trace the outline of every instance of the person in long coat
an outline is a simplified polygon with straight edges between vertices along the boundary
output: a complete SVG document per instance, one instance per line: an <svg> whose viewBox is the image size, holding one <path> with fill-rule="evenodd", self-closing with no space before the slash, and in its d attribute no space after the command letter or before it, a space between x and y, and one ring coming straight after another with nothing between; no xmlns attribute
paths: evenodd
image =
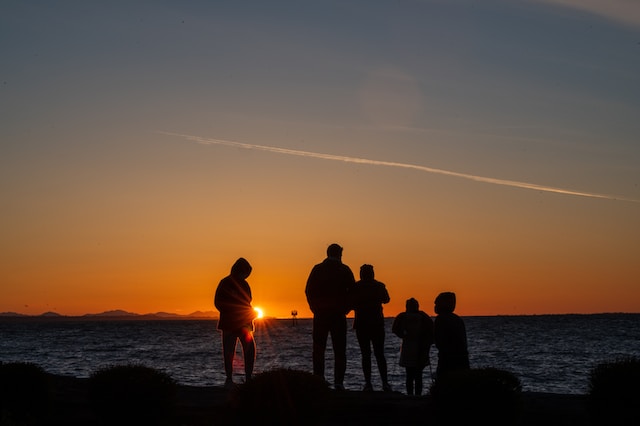
<svg viewBox="0 0 640 426"><path fill-rule="evenodd" d="M456 305L456 295L452 292L443 292L438 295L435 300L435 311L437 315L435 319L435 345L438 350L438 357L437 376L450 371L470 368L466 331L465 325L463 319L454 312Z"/></svg>

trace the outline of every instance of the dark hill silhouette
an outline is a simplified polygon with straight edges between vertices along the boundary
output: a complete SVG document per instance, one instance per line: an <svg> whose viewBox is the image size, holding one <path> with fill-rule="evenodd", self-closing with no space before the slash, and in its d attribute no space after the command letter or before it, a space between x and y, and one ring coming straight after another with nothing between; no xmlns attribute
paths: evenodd
<svg viewBox="0 0 640 426"><path fill-rule="evenodd" d="M184 315L180 314L164 312L141 314L131 312L117 309L98 313L92 313L76 316L69 316L50 311L39 315L30 315L13 312L0 312L0 318L11 319L32 319L36 318L45 319L76 319L99 320L122 319L158 320L203 319L218 319L218 313L214 311L196 311L192 313Z"/></svg>

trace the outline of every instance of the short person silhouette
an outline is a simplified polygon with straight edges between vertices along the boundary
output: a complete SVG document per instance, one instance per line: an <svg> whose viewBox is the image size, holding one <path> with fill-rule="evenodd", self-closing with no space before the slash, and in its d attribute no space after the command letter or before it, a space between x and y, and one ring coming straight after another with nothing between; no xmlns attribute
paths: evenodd
<svg viewBox="0 0 640 426"><path fill-rule="evenodd" d="M435 300L435 311L437 315L435 319L435 344L438 350L438 357L437 376L450 371L454 370L469 369L470 367L465 324L461 317L454 313L456 305L456 295L452 292L443 292L438 295Z"/></svg>
<svg viewBox="0 0 640 426"><path fill-rule="evenodd" d="M411 298L406 301L406 311L399 314L394 320L392 327L393 333L402 339L401 351L399 364L405 368L406 372L406 389L407 395L421 395L423 388L423 371L426 366L430 364L430 360L429 353L431 345L433 344L434 330L433 322L429 315L419 309L419 304L416 299Z"/></svg>

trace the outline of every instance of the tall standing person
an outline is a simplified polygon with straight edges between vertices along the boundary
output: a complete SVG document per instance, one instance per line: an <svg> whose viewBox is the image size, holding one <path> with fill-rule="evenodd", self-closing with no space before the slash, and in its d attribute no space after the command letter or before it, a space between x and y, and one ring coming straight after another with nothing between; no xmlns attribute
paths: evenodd
<svg viewBox="0 0 640 426"><path fill-rule="evenodd" d="M232 266L230 274L221 280L215 292L214 303L220 314L217 328L221 331L224 363L226 378L225 387L233 387L233 363L238 339L242 346L246 381L251 380L255 361L256 347L253 334L253 321L257 316L256 312L251 305L252 297L250 286L246 280L251 273L252 267L246 259L240 257Z"/></svg>
<svg viewBox="0 0 640 426"><path fill-rule="evenodd" d="M372 381L371 383L372 369L371 356L373 351L381 378L384 391L392 391L388 381L387 364L384 352L385 328L383 306L391 300L385 284L375 279L374 268L369 264L363 264L360 269L360 280L355 284L352 297L355 314L354 327L361 351L362 365L365 381L364 391L373 391Z"/></svg>
<svg viewBox="0 0 640 426"><path fill-rule="evenodd" d="M330 334L334 355L334 390L344 390L344 378L346 370L346 348L347 326L346 316L351 309L349 299L349 293L356 282L353 273L349 267L341 262L343 249L340 245L333 243L327 249L327 257L320 263L313 267L307 281L305 292L309 306L313 314L313 329L312 333L313 345L312 353L313 373L324 379L325 361L325 354L328 335Z"/></svg>

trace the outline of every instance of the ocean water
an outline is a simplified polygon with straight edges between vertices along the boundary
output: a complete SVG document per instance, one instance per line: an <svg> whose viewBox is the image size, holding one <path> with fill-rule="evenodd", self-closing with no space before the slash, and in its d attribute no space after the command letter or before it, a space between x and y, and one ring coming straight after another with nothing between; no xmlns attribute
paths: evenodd
<svg viewBox="0 0 640 426"><path fill-rule="evenodd" d="M85 378L101 367L129 363L138 363L165 371L181 384L200 386L221 386L224 382L220 337L215 320L156 320L89 321L76 319L52 320L30 319L26 320L0 319L0 362L34 362L52 373ZM524 391L576 394L587 393L589 371L599 363L612 361L625 356L640 356L640 314L602 314L598 315L563 315L464 317L466 326L472 367L494 367L510 371L520 378ZM311 319L299 319L294 326L291 319L257 321L255 334L257 345L256 373L282 367L311 371ZM404 369L398 365L400 340L390 332L392 319L387 318L386 354L391 385L396 390L404 391ZM354 331L350 329L348 335L348 363L345 383L346 389L359 390L363 385L360 354ZM326 377L331 383L333 375L333 355L328 342ZM236 360L237 382L243 382L243 361L239 345ZM374 389L381 389L376 364L373 358ZM438 352L432 347L431 357L434 370ZM426 384L430 381L430 368L424 371Z"/></svg>

